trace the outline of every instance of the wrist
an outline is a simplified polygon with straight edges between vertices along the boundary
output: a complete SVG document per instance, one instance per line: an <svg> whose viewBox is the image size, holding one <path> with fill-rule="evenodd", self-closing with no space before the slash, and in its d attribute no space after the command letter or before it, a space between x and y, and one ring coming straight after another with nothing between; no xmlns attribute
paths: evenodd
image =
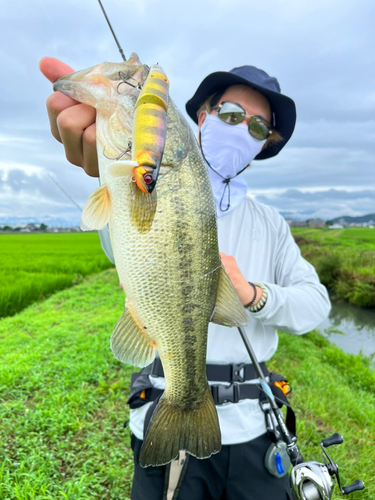
<svg viewBox="0 0 375 500"><path fill-rule="evenodd" d="M263 294L263 290L256 283L246 282L243 288L242 293L238 293L242 303L245 307L250 307L255 305L259 303L262 298Z"/></svg>
<svg viewBox="0 0 375 500"><path fill-rule="evenodd" d="M261 310L265 305L267 301L268 293L266 288L264 284L260 283L253 283L257 290L259 287L261 290L261 296L256 298L252 303L245 306L250 312L255 313Z"/></svg>

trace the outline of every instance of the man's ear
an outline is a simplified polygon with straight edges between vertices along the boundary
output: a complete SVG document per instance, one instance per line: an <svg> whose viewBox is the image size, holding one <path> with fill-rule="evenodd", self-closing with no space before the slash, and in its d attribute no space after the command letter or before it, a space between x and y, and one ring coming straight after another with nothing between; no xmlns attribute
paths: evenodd
<svg viewBox="0 0 375 500"><path fill-rule="evenodd" d="M206 118L206 111L204 110L202 110L199 115L198 118L198 127L201 128Z"/></svg>

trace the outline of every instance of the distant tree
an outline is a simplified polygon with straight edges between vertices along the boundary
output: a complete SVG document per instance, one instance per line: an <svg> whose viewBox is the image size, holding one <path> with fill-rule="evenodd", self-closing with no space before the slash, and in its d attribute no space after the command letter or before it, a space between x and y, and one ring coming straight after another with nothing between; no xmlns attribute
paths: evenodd
<svg viewBox="0 0 375 500"><path fill-rule="evenodd" d="M41 231L45 231L48 227L46 224L42 223L40 225L40 229Z"/></svg>

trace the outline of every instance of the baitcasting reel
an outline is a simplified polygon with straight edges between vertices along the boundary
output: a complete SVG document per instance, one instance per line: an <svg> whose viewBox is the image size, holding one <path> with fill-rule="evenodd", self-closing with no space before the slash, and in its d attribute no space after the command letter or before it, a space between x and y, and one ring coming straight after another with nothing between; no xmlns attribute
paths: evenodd
<svg viewBox="0 0 375 500"><path fill-rule="evenodd" d="M325 449L332 445L337 445L343 443L343 438L339 433L335 433L330 437L323 440L320 443L323 453L324 464L316 462L307 462L301 463L293 467L290 475L291 487L293 495L295 500L330 500L332 495L335 479L330 477L335 475L341 493L347 495L355 491L364 490L364 483L358 479L351 484L345 487L341 486L338 469L338 465L331 459Z"/></svg>

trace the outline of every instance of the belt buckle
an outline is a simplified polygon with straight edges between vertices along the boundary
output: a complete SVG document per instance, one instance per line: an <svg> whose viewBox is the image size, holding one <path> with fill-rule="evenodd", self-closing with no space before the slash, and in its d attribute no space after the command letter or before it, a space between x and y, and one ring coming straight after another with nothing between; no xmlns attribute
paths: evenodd
<svg viewBox="0 0 375 500"><path fill-rule="evenodd" d="M215 389L217 401L217 404L220 405L228 402L237 403L239 400L239 394L238 385L236 384L231 384L227 386L223 385L220 385L212 386L216 388Z"/></svg>
<svg viewBox="0 0 375 500"><path fill-rule="evenodd" d="M239 364L231 364L232 370L231 378L232 376L232 382L244 382L245 380L245 363L241 363ZM241 371L243 368L243 375L241 375Z"/></svg>

